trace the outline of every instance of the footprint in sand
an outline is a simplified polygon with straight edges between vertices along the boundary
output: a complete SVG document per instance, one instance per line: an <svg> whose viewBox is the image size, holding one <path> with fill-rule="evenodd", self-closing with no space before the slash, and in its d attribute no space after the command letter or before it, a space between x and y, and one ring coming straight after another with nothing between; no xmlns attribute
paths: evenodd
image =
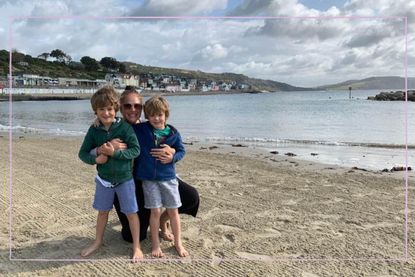
<svg viewBox="0 0 415 277"><path fill-rule="evenodd" d="M301 274L302 277L318 277L321 275L317 275L309 272L304 272L304 270Z"/></svg>
<svg viewBox="0 0 415 277"><path fill-rule="evenodd" d="M215 224L214 229L216 232L217 233L222 233L236 231L241 231L241 229L237 227L226 225L216 225Z"/></svg>
<svg viewBox="0 0 415 277"><path fill-rule="evenodd" d="M276 217L274 221L275 222L281 225L282 224L287 224L291 222L293 217L289 215L280 215Z"/></svg>
<svg viewBox="0 0 415 277"><path fill-rule="evenodd" d="M296 205L297 203L298 202L292 199L289 200L285 201L282 202L283 205Z"/></svg>
<svg viewBox="0 0 415 277"><path fill-rule="evenodd" d="M329 222L323 221L314 221L310 224L313 225L310 227L314 230L318 230L322 231L327 229L328 226L333 225Z"/></svg>
<svg viewBox="0 0 415 277"><path fill-rule="evenodd" d="M252 260L257 261L269 262L273 262L273 257L266 255L262 255L245 252L240 252L236 251L235 253L240 257L244 259Z"/></svg>
<svg viewBox="0 0 415 277"><path fill-rule="evenodd" d="M226 235L222 236L222 238L225 242L229 242L234 243L235 241L235 235L233 234L224 234Z"/></svg>
<svg viewBox="0 0 415 277"><path fill-rule="evenodd" d="M259 238L269 238L280 237L282 233L277 230L272 228L268 228L263 230L267 233L257 234L256 237Z"/></svg>
<svg viewBox="0 0 415 277"><path fill-rule="evenodd" d="M203 240L202 238L203 244L203 248L205 249L209 249L213 248L214 244L213 240L208 238L204 238Z"/></svg>
<svg viewBox="0 0 415 277"><path fill-rule="evenodd" d="M398 223L382 222L375 224L366 224L362 226L366 229L370 229L387 228L394 227L398 227L401 225Z"/></svg>

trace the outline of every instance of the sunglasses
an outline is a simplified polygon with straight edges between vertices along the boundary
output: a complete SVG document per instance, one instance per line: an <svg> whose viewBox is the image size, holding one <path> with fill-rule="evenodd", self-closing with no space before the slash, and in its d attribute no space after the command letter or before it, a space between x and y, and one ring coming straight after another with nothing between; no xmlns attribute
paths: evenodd
<svg viewBox="0 0 415 277"><path fill-rule="evenodd" d="M126 109L130 110L134 107L135 110L142 109L142 106L144 105L137 103L125 103L124 105L123 103L123 108Z"/></svg>

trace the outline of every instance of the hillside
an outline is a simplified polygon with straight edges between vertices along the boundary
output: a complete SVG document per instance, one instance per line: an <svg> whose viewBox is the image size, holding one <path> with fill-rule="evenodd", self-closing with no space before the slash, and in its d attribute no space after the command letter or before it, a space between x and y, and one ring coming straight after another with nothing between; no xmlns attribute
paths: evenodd
<svg viewBox="0 0 415 277"><path fill-rule="evenodd" d="M150 66L146 66L130 62L122 62L126 67L128 72L135 74L143 74L147 73L158 74L164 74L176 76L189 79L197 79L202 81L206 81L211 80L218 82L218 81L229 82L235 82L239 84L245 84L251 86L251 90L256 91L297 91L310 90L310 88L298 87L294 86L284 83L271 80L266 80L254 78L251 78L242 74L228 73L210 73L204 72L197 70L192 70L168 68L156 67Z"/></svg>
<svg viewBox="0 0 415 277"><path fill-rule="evenodd" d="M85 79L103 79L106 73L98 71L94 72L85 70L80 63L73 62L68 64L56 61L48 61L18 52L17 55L13 57L12 69L13 75L22 74L32 74L51 77L53 78L58 77L63 77ZM9 52L5 50L0 50L0 76L6 76L9 72ZM19 64L26 61L27 65Z"/></svg>
<svg viewBox="0 0 415 277"><path fill-rule="evenodd" d="M123 62L115 62L124 66L123 72L135 74L146 74L151 73L155 75L165 74L182 78L192 79L196 79L200 81L232 82L248 85L250 86L249 92L266 91L291 91L310 90L310 88L296 87L288 84L270 80L265 80L249 77L241 74L227 73L209 73L196 70L189 70L146 66L127 61ZM87 70L84 64L72 61L70 62L50 61L22 53L16 52L13 56L12 70L14 75L21 74L34 74L42 76L55 77L62 77L86 79L104 79L105 73L114 71L99 65L98 69L94 70ZM9 63L9 52L5 50L0 50L0 77L7 76Z"/></svg>
<svg viewBox="0 0 415 277"><path fill-rule="evenodd" d="M336 90L347 90L350 86L353 89L366 89L389 90L404 90L405 86L405 80L403 77L391 76L384 77L372 77L364 79L358 80L350 80L340 83L322 86L317 87L317 89ZM408 89L415 89L415 78L411 76L408 80Z"/></svg>

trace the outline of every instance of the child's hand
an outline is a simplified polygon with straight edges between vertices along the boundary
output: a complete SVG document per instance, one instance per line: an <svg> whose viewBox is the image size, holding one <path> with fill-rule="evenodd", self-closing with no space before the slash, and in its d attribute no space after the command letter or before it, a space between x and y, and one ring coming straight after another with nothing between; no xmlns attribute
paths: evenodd
<svg viewBox="0 0 415 277"><path fill-rule="evenodd" d="M105 155L108 156L112 156L114 154L115 150L111 143L108 142L100 146L100 153Z"/></svg>
<svg viewBox="0 0 415 277"><path fill-rule="evenodd" d="M93 123L94 128L95 127L99 127L100 123L99 119L97 118L99 117L96 117Z"/></svg>
<svg viewBox="0 0 415 277"><path fill-rule="evenodd" d="M108 156L101 154L97 156L95 160L97 164L105 164L107 162L108 158Z"/></svg>

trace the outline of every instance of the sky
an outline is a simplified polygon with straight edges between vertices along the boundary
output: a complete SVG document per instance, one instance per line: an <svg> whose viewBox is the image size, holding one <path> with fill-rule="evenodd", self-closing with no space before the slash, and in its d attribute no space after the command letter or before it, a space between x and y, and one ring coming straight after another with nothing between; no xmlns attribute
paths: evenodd
<svg viewBox="0 0 415 277"><path fill-rule="evenodd" d="M405 67L409 77L415 77L415 0L206 0L202 1L188 0L37 0L0 0L0 49L13 49L34 56L59 48L78 62L82 56L89 56L99 60L104 57L113 57L120 61L129 61L145 65L196 70L218 73L229 72L241 74L254 78L274 80L296 86L310 87L378 76L405 76ZM160 17L176 17L168 19L134 18L147 16ZM405 26L405 16L407 20L407 37Z"/></svg>

